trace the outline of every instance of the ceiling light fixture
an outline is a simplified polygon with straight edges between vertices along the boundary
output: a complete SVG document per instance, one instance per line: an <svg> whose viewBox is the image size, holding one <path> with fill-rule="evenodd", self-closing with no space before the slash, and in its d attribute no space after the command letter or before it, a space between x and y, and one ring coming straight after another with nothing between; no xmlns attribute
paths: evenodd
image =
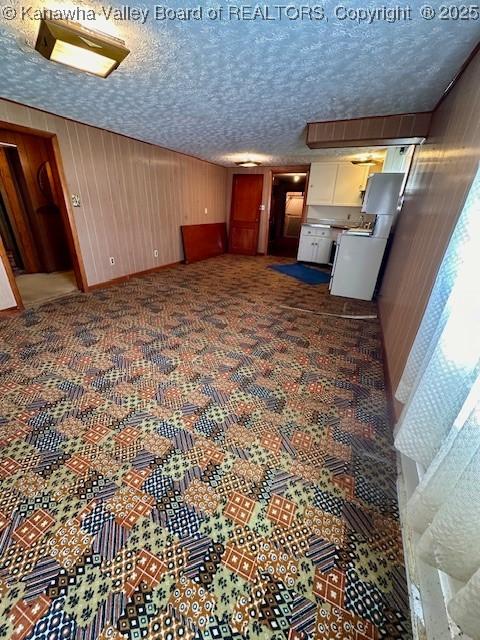
<svg viewBox="0 0 480 640"><path fill-rule="evenodd" d="M377 160L371 156L367 156L367 157L361 159L351 160L351 164L357 165L370 166L378 164L379 161Z"/></svg>
<svg viewBox="0 0 480 640"><path fill-rule="evenodd" d="M261 163L257 161L250 160L244 160L246 161L241 161L234 163L238 166L245 167L256 167L261 165Z"/></svg>
<svg viewBox="0 0 480 640"><path fill-rule="evenodd" d="M294 182L298 182L300 181L300 177L299 175L295 175L294 178Z"/></svg>
<svg viewBox="0 0 480 640"><path fill-rule="evenodd" d="M122 40L97 32L92 31L74 22L42 19L40 25L35 48L40 53L49 60L63 64L105 78L122 62L129 53Z"/></svg>

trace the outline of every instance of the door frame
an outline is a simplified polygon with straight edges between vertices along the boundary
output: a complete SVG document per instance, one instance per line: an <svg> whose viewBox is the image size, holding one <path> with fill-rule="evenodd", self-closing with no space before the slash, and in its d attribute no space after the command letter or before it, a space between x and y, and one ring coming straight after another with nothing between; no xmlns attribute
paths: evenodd
<svg viewBox="0 0 480 640"><path fill-rule="evenodd" d="M60 147L57 135L52 133L6 122L0 120L0 129L37 136L48 140L52 156L53 172L52 170L55 193L58 200L58 205L66 233L69 252L72 260L72 264L78 289L83 292L88 291L88 286L85 269L80 247L80 243L72 209L71 208L66 179L62 161ZM17 302L17 309L21 310L24 308L10 263L7 258L3 241L0 237L0 257L4 264L11 287Z"/></svg>
<svg viewBox="0 0 480 640"><path fill-rule="evenodd" d="M273 179L276 174L287 173L302 173L306 174L302 216L301 221L303 225L306 219L306 195L308 188L310 173L310 164L304 165L292 165L271 167L269 171L270 173L268 184L268 190L266 199L268 203L268 210L266 218L266 224L265 228L266 238L266 248L265 255L268 255L268 238L270 225L272 197Z"/></svg>

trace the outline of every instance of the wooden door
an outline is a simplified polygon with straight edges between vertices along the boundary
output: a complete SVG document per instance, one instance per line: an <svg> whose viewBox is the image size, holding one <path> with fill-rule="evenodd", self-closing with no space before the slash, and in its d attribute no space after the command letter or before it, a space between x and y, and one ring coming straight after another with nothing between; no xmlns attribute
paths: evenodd
<svg viewBox="0 0 480 640"><path fill-rule="evenodd" d="M260 219L260 208L262 203L263 179L263 174L233 174L229 238L229 252L246 255L256 255L257 251Z"/></svg>
<svg viewBox="0 0 480 640"><path fill-rule="evenodd" d="M19 186L11 167L6 147L0 147L0 191L4 204L6 213L20 254L22 266L27 273L34 273L41 270L41 263L38 254L32 229L31 224Z"/></svg>
<svg viewBox="0 0 480 640"><path fill-rule="evenodd" d="M54 181L55 162L51 157L51 143L49 138L1 128L0 133L1 141L16 145L16 150L5 150L8 156L10 170L16 182L24 207L24 215L31 232L33 243L28 252L37 257L36 269L26 269L35 272L50 272L70 269L72 265L65 226L57 198Z"/></svg>

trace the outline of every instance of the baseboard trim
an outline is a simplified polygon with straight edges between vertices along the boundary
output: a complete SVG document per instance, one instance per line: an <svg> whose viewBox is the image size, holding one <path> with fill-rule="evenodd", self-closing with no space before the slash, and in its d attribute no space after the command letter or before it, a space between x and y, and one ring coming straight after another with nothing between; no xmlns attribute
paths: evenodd
<svg viewBox="0 0 480 640"><path fill-rule="evenodd" d="M380 305L377 300L377 310L380 328L381 347L383 371L385 384L385 392L386 394L389 418L392 423L392 427L394 426L398 418L397 414L395 401L388 364L387 350L386 349Z"/></svg>
<svg viewBox="0 0 480 640"><path fill-rule="evenodd" d="M161 265L144 270L125 275L106 281L87 286L86 292L89 292L121 284L126 282L133 278L145 276L154 273L158 272L170 267L176 266L182 263L180 260L175 262Z"/></svg>
<svg viewBox="0 0 480 640"><path fill-rule="evenodd" d="M161 271L167 268L176 266L183 263L181 261L177 261L175 262L161 265L115 278L110 280L86 286L85 289L85 293L91 292L97 290L124 283L130 280L130 279L144 276ZM0 309L0 317L6 317L16 315L25 309L20 305L4 309Z"/></svg>

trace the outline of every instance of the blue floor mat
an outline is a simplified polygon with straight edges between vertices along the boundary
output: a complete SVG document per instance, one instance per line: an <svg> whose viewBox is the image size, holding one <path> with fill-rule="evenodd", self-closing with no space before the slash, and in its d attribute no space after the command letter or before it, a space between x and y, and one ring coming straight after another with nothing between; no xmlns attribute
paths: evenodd
<svg viewBox="0 0 480 640"><path fill-rule="evenodd" d="M330 273L325 272L313 267L310 267L300 263L295 263L293 264L276 264L268 265L268 267L281 273L297 279L304 283L315 285L328 283L330 280Z"/></svg>

